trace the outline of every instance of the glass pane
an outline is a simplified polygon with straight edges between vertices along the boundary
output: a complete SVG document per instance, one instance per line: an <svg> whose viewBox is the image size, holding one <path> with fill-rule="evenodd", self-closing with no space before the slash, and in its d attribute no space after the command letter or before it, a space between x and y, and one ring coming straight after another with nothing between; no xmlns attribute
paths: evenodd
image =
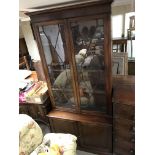
<svg viewBox="0 0 155 155"><path fill-rule="evenodd" d="M78 74L78 82L80 98L81 104L80 105L82 110L87 110L100 111L105 112L106 108L105 90L104 71L104 29L103 20L101 19L95 19L97 20L84 21L80 21L72 22L71 25L73 40L75 55L76 66Z"/></svg>
<svg viewBox="0 0 155 155"><path fill-rule="evenodd" d="M48 68L48 71L50 78L52 86L52 90L54 98L54 101L57 107L58 106L65 107L74 108L75 106L73 91L71 75L70 66L67 52L66 47L66 45L64 33L64 25L60 24L56 25L52 25L44 26L40 26L39 29L41 39L45 57Z"/></svg>

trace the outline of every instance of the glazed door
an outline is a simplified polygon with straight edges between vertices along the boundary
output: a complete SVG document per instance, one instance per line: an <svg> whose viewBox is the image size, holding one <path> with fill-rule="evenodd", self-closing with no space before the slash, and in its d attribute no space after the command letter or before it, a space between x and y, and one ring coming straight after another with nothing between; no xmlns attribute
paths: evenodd
<svg viewBox="0 0 155 155"><path fill-rule="evenodd" d="M49 86L50 94L52 97L52 102L54 103L55 107L70 109L75 110L76 108L76 99L74 89L75 89L74 82L72 74L73 74L70 55L69 53L68 46L66 30L65 24L61 20L60 22L56 22L52 23L53 24L47 23L41 24L38 26L39 38L41 53L40 52L42 60L46 64L45 67L47 73L46 77L47 76L49 80Z"/></svg>
<svg viewBox="0 0 155 155"><path fill-rule="evenodd" d="M104 24L104 19L105 18L96 16L94 17L80 18L70 20L69 25L70 25L72 42L72 49L74 54L76 75L77 77L77 87L78 100L80 107L81 110L86 111L93 111L105 113L107 110L107 105L106 94L107 96L106 87L107 87L106 83L106 79L107 77L105 75L107 70L104 69L108 66L105 62L105 53L107 52L104 47L105 35L104 29L105 23Z"/></svg>

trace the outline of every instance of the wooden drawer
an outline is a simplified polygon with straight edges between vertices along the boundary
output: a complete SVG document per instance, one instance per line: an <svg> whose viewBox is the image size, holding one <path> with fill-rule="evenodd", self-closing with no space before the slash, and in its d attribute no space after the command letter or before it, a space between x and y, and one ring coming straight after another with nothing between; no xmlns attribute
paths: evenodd
<svg viewBox="0 0 155 155"><path fill-rule="evenodd" d="M114 127L113 125L114 129L119 129L124 130L128 132L133 132L134 134L135 130L135 126L134 121L129 120L120 118L114 118L113 121Z"/></svg>
<svg viewBox="0 0 155 155"><path fill-rule="evenodd" d="M119 138L120 138L130 143L134 143L135 141L135 133L132 131L130 132L123 129L114 129L113 134L116 139Z"/></svg>
<svg viewBox="0 0 155 155"><path fill-rule="evenodd" d="M116 155L134 155L135 153L135 144L134 143L130 143L126 141L121 139L122 138L114 138L114 142L113 145L114 149L114 153L116 153Z"/></svg>
<svg viewBox="0 0 155 155"><path fill-rule="evenodd" d="M113 112L114 110L114 117L117 118L123 118L131 120L132 120L136 119L134 118L135 114L135 107L130 105L122 104L118 103L114 103Z"/></svg>
<svg viewBox="0 0 155 155"><path fill-rule="evenodd" d="M134 154L135 142L135 132L134 121L124 119L116 118L118 119L114 119L114 123L113 138L114 139L113 142L113 148L115 155L134 155L135 153Z"/></svg>
<svg viewBox="0 0 155 155"><path fill-rule="evenodd" d="M132 148L129 152L125 150L118 148L117 147L114 151L113 155L135 155L135 150L132 150Z"/></svg>

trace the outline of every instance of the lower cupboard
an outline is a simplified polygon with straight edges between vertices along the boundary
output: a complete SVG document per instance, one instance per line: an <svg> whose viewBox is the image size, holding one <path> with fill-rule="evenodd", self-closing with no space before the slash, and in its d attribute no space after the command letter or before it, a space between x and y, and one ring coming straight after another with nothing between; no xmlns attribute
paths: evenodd
<svg viewBox="0 0 155 155"><path fill-rule="evenodd" d="M68 133L76 135L78 140L77 139L78 149L82 150L99 154L108 155L110 155L112 152L112 125L110 124L105 124L93 122L83 122L71 120L69 120L58 118L49 118L50 123L52 131L52 132L57 133Z"/></svg>

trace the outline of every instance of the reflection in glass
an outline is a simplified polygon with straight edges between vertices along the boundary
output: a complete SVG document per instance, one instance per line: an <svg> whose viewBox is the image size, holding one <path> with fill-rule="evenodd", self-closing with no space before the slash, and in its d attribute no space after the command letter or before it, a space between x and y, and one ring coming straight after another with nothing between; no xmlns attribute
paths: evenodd
<svg viewBox="0 0 155 155"><path fill-rule="evenodd" d="M39 29L40 34L43 48L46 61L48 67L48 71L50 78L52 86L52 90L55 104L58 106L69 107L74 108L75 106L72 84L71 74L70 70L70 66L67 55L66 45L64 33L64 26L61 24L57 24L59 25L52 25L44 26L40 26Z"/></svg>
<svg viewBox="0 0 155 155"><path fill-rule="evenodd" d="M73 22L71 24L72 33L75 53L76 69L77 67L78 77L78 82L81 105L81 109L86 110L100 111L105 112L106 108L105 90L104 71L104 29L103 20L101 19L96 19L96 20Z"/></svg>

